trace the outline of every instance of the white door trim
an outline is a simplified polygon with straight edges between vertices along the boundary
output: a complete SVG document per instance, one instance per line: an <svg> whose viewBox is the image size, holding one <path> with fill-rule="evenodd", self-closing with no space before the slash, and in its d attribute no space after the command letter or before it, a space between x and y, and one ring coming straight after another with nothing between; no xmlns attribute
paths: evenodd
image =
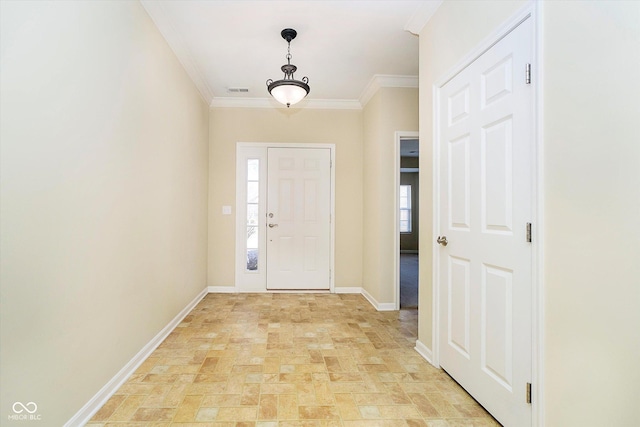
<svg viewBox="0 0 640 427"><path fill-rule="evenodd" d="M413 131L395 131L395 137L394 156L395 160L394 167L394 203L395 207L393 216L394 226L393 224L394 234L394 286L395 310L400 310L400 243L399 214L400 204L399 195L401 160L400 156L401 142L402 139L415 139L419 138L419 132Z"/></svg>
<svg viewBox="0 0 640 427"><path fill-rule="evenodd" d="M532 169L533 173L532 204L533 225L532 296L532 377L533 384L532 407L532 426L544 426L543 385L544 340L543 249L543 147L542 60L542 2L532 0L494 31L445 74L433 84L433 180L433 232L432 283L433 302L432 311L432 365L439 367L439 317L440 310L439 303L440 253L435 239L440 229L440 192L439 167L440 151L438 142L440 139L439 118L440 89L458 74L527 19L532 19L533 62L532 66L533 112L533 127L535 134L533 138Z"/></svg>
<svg viewBox="0 0 640 427"><path fill-rule="evenodd" d="M290 292L288 291L266 291L266 270L259 273L246 273L253 276L253 283L249 284L242 280L245 267L243 267L244 259L240 254L239 248L244 247L245 243L241 242L240 236L245 234L238 232L238 225L245 221L244 190L238 183L246 177L240 173L243 169L242 163L248 158L254 158L255 156L246 157L242 153L248 150L263 151L263 157L266 161L267 148L322 148L329 149L331 162L330 175L331 182L330 191L330 268L331 272L329 293L335 293L335 161L335 144L309 143L276 143L254 142L236 142L236 194L235 249L235 275L234 283L236 292ZM260 206L266 208L266 189L261 188ZM266 169L261 169L261 176L266 180ZM264 237L264 226L259 230ZM266 249L266 243L261 246ZM302 291L289 291L293 293Z"/></svg>

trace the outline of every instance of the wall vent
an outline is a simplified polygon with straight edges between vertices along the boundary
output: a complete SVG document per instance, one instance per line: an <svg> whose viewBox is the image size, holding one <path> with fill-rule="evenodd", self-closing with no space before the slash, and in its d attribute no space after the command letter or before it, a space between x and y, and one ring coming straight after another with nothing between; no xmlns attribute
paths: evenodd
<svg viewBox="0 0 640 427"><path fill-rule="evenodd" d="M248 88L236 87L230 87L226 90L230 93L248 93L249 91L249 89Z"/></svg>

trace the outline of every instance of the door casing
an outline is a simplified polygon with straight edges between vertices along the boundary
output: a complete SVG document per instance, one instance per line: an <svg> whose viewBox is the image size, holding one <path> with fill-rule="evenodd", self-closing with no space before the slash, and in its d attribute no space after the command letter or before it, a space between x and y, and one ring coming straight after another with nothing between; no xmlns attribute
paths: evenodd
<svg viewBox="0 0 640 427"><path fill-rule="evenodd" d="M260 268L255 272L246 271L246 234L245 230L246 218L246 204L245 200L246 190L246 163L248 159L259 158L265 166L260 168L260 182L267 183L266 165L268 148L320 148L329 149L331 161L330 176L331 181L330 186L330 268L331 272L329 293L335 293L335 144L303 143L275 143L253 142L237 142L236 147L236 217L235 228L235 270L234 291L239 292L323 292L321 291L267 291L267 280L266 269ZM266 250L266 221L266 186L261 184L260 189L259 214L260 219L258 230L260 238L260 248L263 254ZM261 255L260 260L264 266L266 262L266 257Z"/></svg>
<svg viewBox="0 0 640 427"><path fill-rule="evenodd" d="M533 97L533 124L534 134L532 138L533 151L532 156L533 185L532 192L532 215L533 219L532 242L532 293L531 297L532 309L532 426L540 426L544 425L543 374L544 351L543 262L543 199L543 157L542 120L543 116L542 89L542 25L541 21L543 2L531 1L494 31L475 48L462 58L456 65L433 84L433 164L433 211L433 238L431 243L433 247L432 268L432 350L430 362L439 369L440 299L439 291L440 271L440 252L435 239L440 229L440 179L440 152L438 143L440 135L439 122L440 89L453 78L508 34L526 19L532 19L533 61L532 65Z"/></svg>

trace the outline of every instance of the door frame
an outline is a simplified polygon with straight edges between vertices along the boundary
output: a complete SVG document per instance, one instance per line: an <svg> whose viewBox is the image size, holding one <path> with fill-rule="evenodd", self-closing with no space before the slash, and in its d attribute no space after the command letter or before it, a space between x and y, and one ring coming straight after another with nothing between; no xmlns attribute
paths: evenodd
<svg viewBox="0 0 640 427"><path fill-rule="evenodd" d="M532 0L500 26L459 61L456 65L433 84L433 105L433 162L432 166L433 186L433 238L431 243L433 248L432 265L432 364L439 368L440 312L440 294L439 290L440 274L440 253L435 239L440 229L440 149L439 145L440 131L439 109L440 101L440 91L443 86L527 19L532 19L532 104L532 126L533 130L531 159L532 163L532 267L532 293L531 297L532 309L532 426L540 426L544 425L544 401L543 397L544 383L544 325L543 250L544 246L543 233L543 137L542 67L542 2Z"/></svg>
<svg viewBox="0 0 640 427"><path fill-rule="evenodd" d="M253 158L258 158L264 161L266 166L268 148L304 148L308 149L317 148L330 150L330 270L330 282L329 293L335 293L335 144L309 143L278 143L256 142L236 142L236 149L235 212L235 255L234 288L235 292L267 293L292 293L309 292L320 293L328 291L306 290L267 290L267 280L266 269L250 272L246 271L246 235L244 221L246 221L246 208L244 199L246 191L246 160ZM261 219L259 223L260 249L266 254L266 241L265 237L266 229L266 186L260 186L259 215ZM260 169L260 181L267 182L267 167ZM266 265L266 255L260 258Z"/></svg>
<svg viewBox="0 0 640 427"><path fill-rule="evenodd" d="M415 131L396 131L395 135L394 156L395 160L394 167L394 205L395 207L393 217L394 224L393 227L395 235L394 240L394 286L395 310L400 310L400 240L399 217L400 202L399 193L399 188L401 181L401 141L404 139L419 139L419 132ZM418 278L418 291L419 289L419 276Z"/></svg>

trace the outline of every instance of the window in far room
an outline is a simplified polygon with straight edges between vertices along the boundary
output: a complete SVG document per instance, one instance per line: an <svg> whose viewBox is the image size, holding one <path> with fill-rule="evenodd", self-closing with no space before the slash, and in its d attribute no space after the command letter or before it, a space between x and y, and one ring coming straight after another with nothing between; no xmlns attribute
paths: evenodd
<svg viewBox="0 0 640 427"><path fill-rule="evenodd" d="M400 222L400 233L411 233L411 185L400 185L400 210L399 214Z"/></svg>

